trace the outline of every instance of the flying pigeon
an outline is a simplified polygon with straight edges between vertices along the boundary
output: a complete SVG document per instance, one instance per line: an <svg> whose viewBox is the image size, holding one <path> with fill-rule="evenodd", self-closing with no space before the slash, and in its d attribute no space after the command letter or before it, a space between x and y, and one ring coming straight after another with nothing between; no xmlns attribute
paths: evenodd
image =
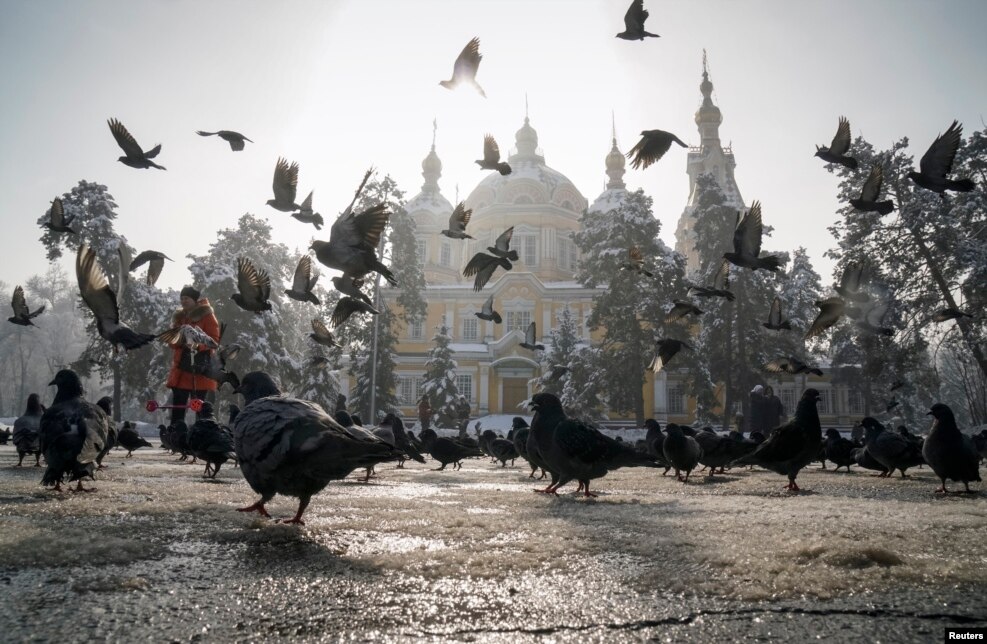
<svg viewBox="0 0 987 644"><path fill-rule="evenodd" d="M369 313L375 315L380 314L377 309L361 300L350 297L343 297L336 305L331 316L331 323L333 327L337 327L348 319L353 313Z"/></svg>
<svg viewBox="0 0 987 644"><path fill-rule="evenodd" d="M794 357L787 358L778 358L769 362L764 365L764 369L769 372L776 373L787 373L795 375L806 373L810 373L823 377L823 373L819 368L811 366Z"/></svg>
<svg viewBox="0 0 987 644"><path fill-rule="evenodd" d="M855 322L855 326L862 331L879 335L892 336L894 333L893 329L883 326L883 321L886 316L890 305L886 302L874 302L865 308L860 319Z"/></svg>
<svg viewBox="0 0 987 644"><path fill-rule="evenodd" d="M373 302L369 297L359 286L362 280L356 280L345 274L343 276L337 277L333 277L331 281L337 290L344 295L359 299L368 305L372 306Z"/></svg>
<svg viewBox="0 0 987 644"><path fill-rule="evenodd" d="M781 259L773 255L760 257L763 230L760 203L756 200L743 218L738 211L737 223L733 239L734 252L724 253L724 258L737 266L756 270L761 269L776 272L781 265Z"/></svg>
<svg viewBox="0 0 987 644"><path fill-rule="evenodd" d="M656 341L657 351L656 355L647 368L655 373L659 373L679 351L684 348L691 350L693 348L686 343L675 339L666 338Z"/></svg>
<svg viewBox="0 0 987 644"><path fill-rule="evenodd" d="M77 491L93 491L82 488L82 477L92 478L96 468L96 458L105 446L112 422L100 407L83 399L84 392L78 375L70 370L60 370L49 384L58 388L51 406L43 414L40 421L40 447L45 457L47 464L42 480L42 485L53 485L56 491L61 491L61 483L66 477L71 481L78 481Z"/></svg>
<svg viewBox="0 0 987 644"><path fill-rule="evenodd" d="M654 274L644 268L645 265L643 255L639 247L635 246L631 246L628 250L628 257L629 261L620 265L620 270L626 270L633 271L648 277L654 277Z"/></svg>
<svg viewBox="0 0 987 644"><path fill-rule="evenodd" d="M107 123L119 147L124 151L125 156L118 157L118 161L129 167L140 169L156 168L166 170L163 166L158 165L150 160L157 156L161 149L160 143L145 153L134 138L119 120L112 118Z"/></svg>
<svg viewBox="0 0 987 644"><path fill-rule="evenodd" d="M935 492L944 494L949 493L945 486L947 479L962 482L968 493L970 481L982 481L979 472L979 453L971 437L963 434L958 427L952 410L945 404L935 403L927 414L935 418L932 429L923 444L922 451L924 458L941 482L941 487Z"/></svg>
<svg viewBox="0 0 987 644"><path fill-rule="evenodd" d="M96 253L86 244L81 244L78 251L76 265L76 276L82 298L93 313L99 335L113 345L115 353L120 345L127 351L144 346L155 339L156 335L136 332L120 322L120 317L115 292L110 288L107 278L97 262Z"/></svg>
<svg viewBox="0 0 987 644"><path fill-rule="evenodd" d="M292 213L291 216L300 222L312 224L319 231L324 224L324 220L321 214L314 212L312 202L314 191L310 191L309 194L299 207L299 212Z"/></svg>
<svg viewBox="0 0 987 644"><path fill-rule="evenodd" d="M202 137L217 135L222 139L228 142L232 151L242 151L245 146L245 142L254 142L238 132L225 130L219 130L221 131L213 132L197 131L196 133Z"/></svg>
<svg viewBox="0 0 987 644"><path fill-rule="evenodd" d="M502 175L508 175L513 171L507 162L501 162L499 146L492 135L486 134L484 137L483 159L474 161L479 165L481 169L488 170L496 170Z"/></svg>
<svg viewBox="0 0 987 644"><path fill-rule="evenodd" d="M844 269L841 279L841 284L835 287L836 292L845 299L856 302L867 302L870 298L868 294L864 290L870 282L865 265L853 262L847 265Z"/></svg>
<svg viewBox="0 0 987 644"><path fill-rule="evenodd" d="M216 349L220 346L214 339L198 327L191 325L185 324L170 329L158 335L157 339L162 342L174 346L181 346L191 348L198 347L203 344L210 349Z"/></svg>
<svg viewBox="0 0 987 644"><path fill-rule="evenodd" d="M18 286L14 289L11 304L13 311L13 316L7 319L10 322L22 326L35 326L31 320L41 314L45 309L44 305L33 312L30 312L25 298L24 292L21 286Z"/></svg>
<svg viewBox="0 0 987 644"><path fill-rule="evenodd" d="M660 37L659 35L647 32L644 28L645 22L649 16L649 12L643 7L643 0L633 0L624 17L625 30L617 34L616 37L626 40L639 40L643 41L645 37Z"/></svg>
<svg viewBox="0 0 987 644"><path fill-rule="evenodd" d="M772 330L791 330L791 326L790 321L784 318L782 314L781 303L780 298L776 296L773 300L770 309L767 321L763 323L763 326Z"/></svg>
<svg viewBox="0 0 987 644"><path fill-rule="evenodd" d="M448 229L440 231L440 234L455 239L475 239L465 232L473 210L466 209L464 203L460 202L455 208L452 213L449 220Z"/></svg>
<svg viewBox="0 0 987 644"><path fill-rule="evenodd" d="M536 326L535 322L531 322L525 332L525 338L523 342L519 343L520 347L533 351L539 350L544 351L545 349L544 345L536 342Z"/></svg>
<svg viewBox="0 0 987 644"><path fill-rule="evenodd" d="M272 185L274 197L266 202L271 207L282 212L291 213L302 208L295 202L297 189L299 166L296 161L289 166L287 160L279 157L275 168Z"/></svg>
<svg viewBox="0 0 987 644"><path fill-rule="evenodd" d="M470 277L475 276L474 283L474 291L480 291L490 279L498 266L511 271L512 265L508 259L492 256L481 252L476 254L468 263L464 269L463 273L464 277Z"/></svg>
<svg viewBox="0 0 987 644"><path fill-rule="evenodd" d="M549 381L557 381L561 379L564 375L570 371L569 367L562 365L550 365Z"/></svg>
<svg viewBox="0 0 987 644"><path fill-rule="evenodd" d="M875 163L872 167L870 173L861 190L860 197L856 199L850 199L851 205L858 210L865 212L877 212L881 215L886 215L893 211L894 207L893 201L889 200L883 201L877 201L880 195L883 181L883 166L879 163Z"/></svg>
<svg viewBox="0 0 987 644"><path fill-rule="evenodd" d="M495 246L485 249L490 253L499 258L507 259L513 262L519 261L519 256L516 250L509 249L513 234L514 228L513 226L503 232L495 241Z"/></svg>
<svg viewBox="0 0 987 644"><path fill-rule="evenodd" d="M689 147L672 133L660 130L646 130L641 132L642 139L626 154L627 158L632 160L632 168L637 169L645 169L662 158L670 148L673 142L684 148Z"/></svg>
<svg viewBox="0 0 987 644"><path fill-rule="evenodd" d="M956 180L950 180L945 177L951 173L956 153L960 143L962 132L962 127L955 119L948 130L934 141L920 161L920 172L909 172L908 177L919 186L937 193L944 198L947 190L966 192L972 191L975 187L974 182L968 178Z"/></svg>
<svg viewBox="0 0 987 644"><path fill-rule="evenodd" d="M50 212L50 218L49 222L45 224L47 228L55 232L78 234L78 232L69 226L75 220L75 216L66 218L64 212L63 203L59 197L53 200Z"/></svg>
<svg viewBox="0 0 987 644"><path fill-rule="evenodd" d="M342 345L337 342L332 334L321 320L317 319L313 319L310 324L313 332L308 335L313 341L320 345L328 347L341 347Z"/></svg>
<svg viewBox="0 0 987 644"><path fill-rule="evenodd" d="M838 297L832 297L820 301L816 301L815 304L820 310L816 318L806 333L805 338L808 339L818 336L837 323L844 313L846 307L844 301Z"/></svg>
<svg viewBox="0 0 987 644"><path fill-rule="evenodd" d="M689 315L702 315L704 312L697 307L691 302L679 300L674 300L672 308L667 313L664 320L666 324L683 318Z"/></svg>
<svg viewBox="0 0 987 644"><path fill-rule="evenodd" d="M943 322L955 319L959 319L965 317L972 318L972 315L955 308L943 308L936 312L932 317L932 322Z"/></svg>
<svg viewBox="0 0 987 644"><path fill-rule="evenodd" d="M448 89L455 89L462 84L472 85L478 91L480 95L486 98L485 93L475 79L482 56L479 52L479 39L475 36L466 45L455 61L452 79L440 81L439 85Z"/></svg>
<svg viewBox="0 0 987 644"><path fill-rule="evenodd" d="M829 163L837 163L851 169L856 169L858 165L857 160L847 155L851 144L851 134L849 121L844 117L840 117L839 122L838 129L829 147L822 147L817 145L815 156L819 157Z"/></svg>
<svg viewBox="0 0 987 644"><path fill-rule="evenodd" d="M321 303L312 291L319 277L313 270L311 257L306 254L301 257L295 270L291 289L285 291L286 295L295 300L305 302L310 302L318 306Z"/></svg>
<svg viewBox="0 0 987 644"><path fill-rule="evenodd" d="M133 271L145 263L149 263L147 277L147 284L152 287L159 278L163 268L165 260L172 261L169 257L158 251L148 250L141 253L129 263L128 270Z"/></svg>
<svg viewBox="0 0 987 644"><path fill-rule="evenodd" d="M734 301L735 297L733 293L729 291L729 278L730 262L724 259L721 264L714 277L712 287L706 287L693 285L689 287L690 293L696 297L723 297L730 301Z"/></svg>
<svg viewBox="0 0 987 644"><path fill-rule="evenodd" d="M270 311L272 307L269 301L271 284L269 274L265 271L258 271L247 257L239 257L237 265L237 282L238 292L232 295L231 299L242 309L259 314L264 311Z"/></svg>
<svg viewBox="0 0 987 644"><path fill-rule="evenodd" d="M502 324L502 318L500 314L493 309L493 303L494 297L492 293L489 298L484 303L480 312L475 313L475 317L488 321L492 321L496 324Z"/></svg>
<svg viewBox="0 0 987 644"><path fill-rule="evenodd" d="M330 363L329 359L324 355L316 353L311 356L307 362L307 366L314 369L321 369L327 367Z"/></svg>

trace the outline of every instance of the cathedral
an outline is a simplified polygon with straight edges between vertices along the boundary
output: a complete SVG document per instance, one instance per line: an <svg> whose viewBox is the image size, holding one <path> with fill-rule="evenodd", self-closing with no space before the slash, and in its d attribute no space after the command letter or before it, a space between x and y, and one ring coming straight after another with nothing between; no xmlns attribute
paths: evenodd
<svg viewBox="0 0 987 644"><path fill-rule="evenodd" d="M543 371L531 352L519 346L530 323L536 322L538 341L548 347L559 313L568 305L584 343L598 342L600 331L590 334L587 323L596 290L582 287L574 278L580 254L571 237L580 229L580 217L585 210L605 212L618 207L628 191L623 180L625 160L613 134L612 145L604 160L607 179L605 189L591 204L565 175L546 164L545 154L538 146L538 134L526 116L507 159L513 171L506 177L492 171L466 196L465 206L473 211L468 230L475 240L454 240L441 235L455 206L439 190L442 166L434 144L422 163L422 190L404 205L416 224L418 253L426 280L427 316L422 322L405 327L397 321L397 393L404 416L415 417L427 356L437 329L444 322L452 337L458 390L470 401L472 417L529 414L520 403L534 395L530 381ZM676 228L676 250L687 258L687 271L694 271L699 264L692 244L691 214L694 207L696 179L703 173L713 173L732 206L746 208L734 177L735 159L731 149L722 145L718 133L723 116L711 97L713 90L704 55L700 106L695 115L701 145L689 149L687 167L691 194ZM684 376L673 369L653 374L648 372L643 386L645 414L662 422L692 423L695 405L685 392ZM483 291L473 292L473 278L463 278L462 269L474 254L493 244L496 237L513 225L512 247L520 255L512 271L498 270ZM849 415L862 413L862 399L846 389L831 388L828 376L810 381L821 391L820 413L826 425L848 425ZM807 384L801 378L765 376L766 384L772 384L789 414L794 410L797 392ZM498 325L474 316L491 294L504 322ZM381 294L393 311L399 290L385 287ZM626 425L634 419L610 413L611 424ZM349 376L343 378L342 391L348 393L353 384Z"/></svg>

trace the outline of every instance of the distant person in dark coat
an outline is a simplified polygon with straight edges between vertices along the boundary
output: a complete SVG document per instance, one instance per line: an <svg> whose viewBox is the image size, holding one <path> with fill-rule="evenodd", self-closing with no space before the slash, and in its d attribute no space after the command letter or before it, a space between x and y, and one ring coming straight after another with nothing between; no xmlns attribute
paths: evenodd
<svg viewBox="0 0 987 644"><path fill-rule="evenodd" d="M764 411L762 432L766 437L770 435L773 430L781 425L785 417L785 411L782 403L779 398L775 395L772 386L767 386L764 391Z"/></svg>
<svg viewBox="0 0 987 644"><path fill-rule="evenodd" d="M750 414L748 420L748 431L756 431L764 433L765 411L765 406L766 400L764 394L764 387L761 385L756 385L750 393Z"/></svg>
<svg viewBox="0 0 987 644"><path fill-rule="evenodd" d="M430 429L432 410L428 400L427 395L423 394L418 405L418 416L420 423L420 430L422 431Z"/></svg>

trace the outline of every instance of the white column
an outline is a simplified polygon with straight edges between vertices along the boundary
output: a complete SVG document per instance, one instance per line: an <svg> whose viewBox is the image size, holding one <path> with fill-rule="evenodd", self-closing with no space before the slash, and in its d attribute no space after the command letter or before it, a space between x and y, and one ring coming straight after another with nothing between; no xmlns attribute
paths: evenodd
<svg viewBox="0 0 987 644"><path fill-rule="evenodd" d="M489 385L489 366L479 366L479 393L478 397L479 403L479 411L481 414L485 413L489 413L489 397L488 393Z"/></svg>

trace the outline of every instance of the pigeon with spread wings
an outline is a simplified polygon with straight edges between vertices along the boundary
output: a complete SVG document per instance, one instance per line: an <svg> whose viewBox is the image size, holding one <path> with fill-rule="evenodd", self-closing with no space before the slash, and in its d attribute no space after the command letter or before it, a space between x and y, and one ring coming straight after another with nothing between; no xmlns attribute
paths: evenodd
<svg viewBox="0 0 987 644"><path fill-rule="evenodd" d="M923 156L920 162L920 172L909 172L908 176L915 183L921 187L939 194L944 198L947 190L963 192L972 191L975 187L974 182L968 178L956 180L950 180L946 178L952 171L954 161L961 140L962 126L954 120L949 129L935 140Z"/></svg>
<svg viewBox="0 0 987 644"><path fill-rule="evenodd" d="M818 336L837 323L844 313L846 309L846 305L842 299L838 297L832 297L824 300L816 301L815 305L821 310L804 336L808 339Z"/></svg>
<svg viewBox="0 0 987 644"><path fill-rule="evenodd" d="M490 280L497 267L501 267L507 270L511 270L513 266L509 260L504 258L488 255L482 252L476 254L468 263L464 269L463 273L464 277L470 277L475 276L474 283L474 291L480 291Z"/></svg>
<svg viewBox="0 0 987 644"><path fill-rule="evenodd" d="M290 216L303 223L310 223L319 231L324 224L324 220L321 214L314 211L312 203L314 191L310 191L309 194L299 207L299 211L291 214Z"/></svg>
<svg viewBox="0 0 987 644"><path fill-rule="evenodd" d="M133 271L148 262L147 284L152 287L156 282L162 272L165 260L172 261L169 257L159 251L150 250L139 253L127 267L129 271Z"/></svg>
<svg viewBox="0 0 987 644"><path fill-rule="evenodd" d="M817 146L815 156L819 157L829 163L837 163L851 169L856 169L858 165L857 160L847 155L851 144L851 134L849 121L844 117L840 117L839 122L838 129L829 147Z"/></svg>
<svg viewBox="0 0 987 644"><path fill-rule="evenodd" d="M667 313L664 320L666 324L676 321L690 315L701 315L705 313L691 302L679 300L675 300L672 307Z"/></svg>
<svg viewBox="0 0 987 644"><path fill-rule="evenodd" d="M465 232L473 210L465 208L464 202L460 202L454 209L449 220L448 229L440 231L440 234L453 239L475 239Z"/></svg>
<svg viewBox="0 0 987 644"><path fill-rule="evenodd" d="M496 324L502 324L502 317L498 312L494 310L494 296L492 293L489 298L485 301L480 312L475 313L475 317L488 321L492 321Z"/></svg>
<svg viewBox="0 0 987 644"><path fill-rule="evenodd" d="M738 222L734 234L733 240L734 252L724 253L724 258L737 266L750 269L755 271L759 269L775 272L779 269L782 263L778 256L771 255L760 257L763 232L763 228L760 203L755 201L743 218L738 212Z"/></svg>
<svg viewBox="0 0 987 644"><path fill-rule="evenodd" d="M152 167L157 169L166 170L166 168L150 161L157 156L161 149L160 144L145 152L121 122L114 118L110 118L107 123L119 147L124 151L125 156L118 157L118 161L129 167L140 169L147 169Z"/></svg>
<svg viewBox="0 0 987 644"><path fill-rule="evenodd" d="M780 298L776 296L773 300L771 304L767 321L763 323L764 327L769 329L778 331L783 330L791 330L791 325L789 320L784 318L782 312L781 302Z"/></svg>
<svg viewBox="0 0 987 644"><path fill-rule="evenodd" d="M232 151L242 151L245 147L245 142L254 142L238 132L225 130L215 132L196 131L197 134L204 137L216 135L225 141L229 143Z"/></svg>
<svg viewBox="0 0 987 644"><path fill-rule="evenodd" d="M730 301L735 301L735 296L729 289L729 282L730 262L724 259L713 278L713 285L708 287L693 285L689 287L690 293L696 297L723 297Z"/></svg>
<svg viewBox="0 0 987 644"><path fill-rule="evenodd" d="M772 373L786 373L794 375L809 373L819 376L824 374L819 368L811 366L795 357L789 357L787 358L778 358L769 362L764 365L765 370Z"/></svg>
<svg viewBox="0 0 987 644"><path fill-rule="evenodd" d="M271 207L282 212L290 213L301 209L296 201L299 166L296 161L289 165L287 160L282 157L278 159L274 172L272 186L274 197L266 202Z"/></svg>
<svg viewBox="0 0 987 644"><path fill-rule="evenodd" d="M502 175L508 175L513 171L507 162L500 161L500 152L498 144L492 135L487 134L484 136L483 159L474 161L481 169L488 170L496 170Z"/></svg>
<svg viewBox="0 0 987 644"><path fill-rule="evenodd" d="M689 147L672 133L655 129L657 130L646 130L641 132L642 139L626 154L627 158L632 160L632 168L637 169L645 169L662 158L668 151L673 142L684 148Z"/></svg>
<svg viewBox="0 0 987 644"><path fill-rule="evenodd" d="M656 355L647 368L655 373L659 373L682 348L692 350L692 347L686 343L675 339L666 338L656 341L657 351Z"/></svg>
<svg viewBox="0 0 987 644"><path fill-rule="evenodd" d="M13 311L13 316L7 319L10 322L22 326L35 326L31 320L41 314L45 309L44 305L33 312L30 312L26 300L22 286L18 286L14 289L11 304Z"/></svg>
<svg viewBox="0 0 987 644"><path fill-rule="evenodd" d="M231 299L244 310L259 314L264 311L270 311L272 307L269 300L271 284L269 275L266 271L258 270L247 257L239 257L237 267L237 280L238 292L232 295Z"/></svg>
<svg viewBox="0 0 987 644"><path fill-rule="evenodd" d="M635 272L648 277L654 277L654 274L646 269L643 255L639 247L635 246L631 246L628 250L628 262L620 264L620 270L627 270Z"/></svg>
<svg viewBox="0 0 987 644"><path fill-rule="evenodd" d="M513 234L514 228L513 226L503 232L495 241L495 246L485 249L490 253L496 257L506 259L515 262L519 261L518 251L509 249Z"/></svg>
<svg viewBox="0 0 987 644"><path fill-rule="evenodd" d="M313 270L312 261L310 256L306 254L301 257L295 270L291 289L284 291L287 296L297 301L306 302L310 302L318 306L321 303L312 291L320 275Z"/></svg>
<svg viewBox="0 0 987 644"><path fill-rule="evenodd" d="M543 351L545 350L545 346L537 342L536 331L536 326L535 322L531 322L527 328L525 334L525 338L523 342L519 343L520 347L533 351L539 350Z"/></svg>
<svg viewBox="0 0 987 644"><path fill-rule="evenodd" d="M320 319L313 319L311 322L312 332L308 335L315 343L327 347L341 347L342 345L336 341L333 335L326 326Z"/></svg>
<svg viewBox="0 0 987 644"><path fill-rule="evenodd" d="M53 199L50 211L50 218L48 223L43 225L54 232L78 234L79 232L69 226L74 221L75 216L69 217L65 217L63 204L60 198Z"/></svg>
<svg viewBox="0 0 987 644"><path fill-rule="evenodd" d="M894 205L892 200L878 201L880 195L883 182L883 166L879 163L875 163L872 167L868 177L861 189L860 197L855 199L850 199L851 205L858 210L865 212L877 212L881 215L886 215L893 211Z"/></svg>
<svg viewBox="0 0 987 644"><path fill-rule="evenodd" d="M617 34L616 37L626 40L639 40L643 41L645 37L660 37L659 35L648 32L644 29L644 25L649 16L649 12L643 7L643 0L632 0L631 4L624 16L625 30Z"/></svg>
<svg viewBox="0 0 987 644"><path fill-rule="evenodd" d="M455 61L452 79L440 81L439 85L448 89L455 89L461 85L472 85L482 97L486 97L485 93L475 79L482 56L479 52L479 39L475 36L465 46Z"/></svg>
<svg viewBox="0 0 987 644"><path fill-rule="evenodd" d="M343 297L336 305L331 315L331 323L334 328L345 322L353 313L369 313L375 315L380 314L377 309L361 300L350 297Z"/></svg>
<svg viewBox="0 0 987 644"><path fill-rule="evenodd" d="M86 244L81 244L78 251L76 265L76 275L81 295L84 301L93 314L99 335L113 345L115 353L121 345L126 351L144 346L155 339L156 335L136 332L120 322L120 316L115 293L110 287L106 276L97 261L96 253Z"/></svg>

